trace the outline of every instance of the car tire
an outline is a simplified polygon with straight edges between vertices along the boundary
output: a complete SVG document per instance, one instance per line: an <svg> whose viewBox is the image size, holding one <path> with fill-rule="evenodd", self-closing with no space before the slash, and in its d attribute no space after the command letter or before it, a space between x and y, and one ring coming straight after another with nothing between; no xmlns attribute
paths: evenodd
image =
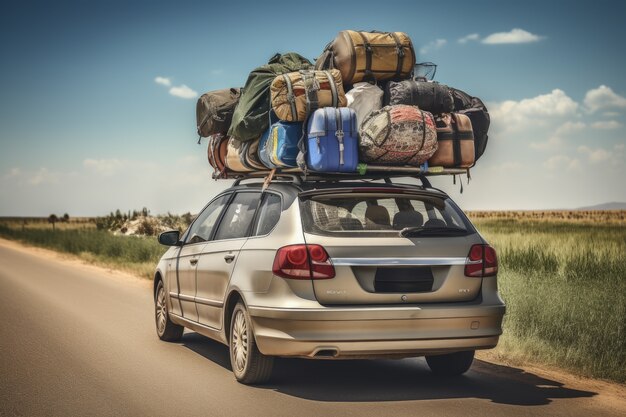
<svg viewBox="0 0 626 417"><path fill-rule="evenodd" d="M159 280L155 293L155 323L158 337L163 341L174 342L180 341L184 331L184 327L176 324L170 320L167 308L166 296L163 281Z"/></svg>
<svg viewBox="0 0 626 417"><path fill-rule="evenodd" d="M252 328L249 313L242 302L238 302L233 311L230 326L229 351L232 370L238 382L251 385L257 384L261 384L268 381L271 375L273 364L273 357L264 355L258 350Z"/></svg>
<svg viewBox="0 0 626 417"><path fill-rule="evenodd" d="M439 355L426 356L426 360L429 367L432 372L437 375L452 376L460 375L468 371L472 364L475 351L465 351Z"/></svg>

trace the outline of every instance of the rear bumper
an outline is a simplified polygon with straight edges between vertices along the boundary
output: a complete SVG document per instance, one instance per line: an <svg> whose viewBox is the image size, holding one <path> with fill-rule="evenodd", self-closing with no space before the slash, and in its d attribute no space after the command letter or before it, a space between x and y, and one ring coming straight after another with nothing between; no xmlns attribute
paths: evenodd
<svg viewBox="0 0 626 417"><path fill-rule="evenodd" d="M343 358L391 356L407 357L466 350L487 349L495 347L502 332L501 326L505 305L449 305L410 307L359 307L324 307L308 309L273 308L248 306L259 350L265 355L306 357Z"/></svg>

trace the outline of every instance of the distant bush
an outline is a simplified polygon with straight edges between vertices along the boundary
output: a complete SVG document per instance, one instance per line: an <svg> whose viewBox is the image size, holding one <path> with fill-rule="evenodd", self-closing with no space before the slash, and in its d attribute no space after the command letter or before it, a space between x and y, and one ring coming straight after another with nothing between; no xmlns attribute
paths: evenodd
<svg viewBox="0 0 626 417"><path fill-rule="evenodd" d="M166 215L150 216L148 209L144 208L140 211L134 211L127 213L121 213L119 209L106 216L94 218L97 230L102 230L134 235L155 236L164 231L169 230L178 230L183 233L195 218L191 213L186 213L182 215L176 215L168 212Z"/></svg>

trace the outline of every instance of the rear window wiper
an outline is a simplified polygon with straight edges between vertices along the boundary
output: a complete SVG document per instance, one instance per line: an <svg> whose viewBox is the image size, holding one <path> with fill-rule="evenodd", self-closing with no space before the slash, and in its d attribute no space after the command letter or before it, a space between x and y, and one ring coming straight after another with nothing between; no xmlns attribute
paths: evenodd
<svg viewBox="0 0 626 417"><path fill-rule="evenodd" d="M412 237L428 235L438 235L445 236L449 235L454 236L461 236L469 234L466 229L455 227L425 227L421 226L419 227L407 227L403 229L399 232L400 236L405 237Z"/></svg>

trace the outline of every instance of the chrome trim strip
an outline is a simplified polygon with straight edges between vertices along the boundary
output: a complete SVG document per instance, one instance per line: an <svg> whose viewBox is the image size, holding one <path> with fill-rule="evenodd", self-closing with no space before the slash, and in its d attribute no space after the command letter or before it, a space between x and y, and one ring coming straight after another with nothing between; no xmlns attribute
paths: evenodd
<svg viewBox="0 0 626 417"><path fill-rule="evenodd" d="M199 297L195 297L195 302L201 304L210 306L219 307L219 308L223 307L223 302L212 300Z"/></svg>
<svg viewBox="0 0 626 417"><path fill-rule="evenodd" d="M223 302L207 299L199 297L195 297L187 295L175 293L170 291L169 296L184 301L192 302L196 302L202 304L221 308L223 306Z"/></svg>
<svg viewBox="0 0 626 417"><path fill-rule="evenodd" d="M169 294L171 298L172 297L178 299L182 301L186 301L193 302L195 301L195 297L182 294L179 294L174 292L170 292Z"/></svg>
<svg viewBox="0 0 626 417"><path fill-rule="evenodd" d="M462 265L466 265L467 257L406 257L404 258L332 258L333 265L338 266L439 266Z"/></svg>

